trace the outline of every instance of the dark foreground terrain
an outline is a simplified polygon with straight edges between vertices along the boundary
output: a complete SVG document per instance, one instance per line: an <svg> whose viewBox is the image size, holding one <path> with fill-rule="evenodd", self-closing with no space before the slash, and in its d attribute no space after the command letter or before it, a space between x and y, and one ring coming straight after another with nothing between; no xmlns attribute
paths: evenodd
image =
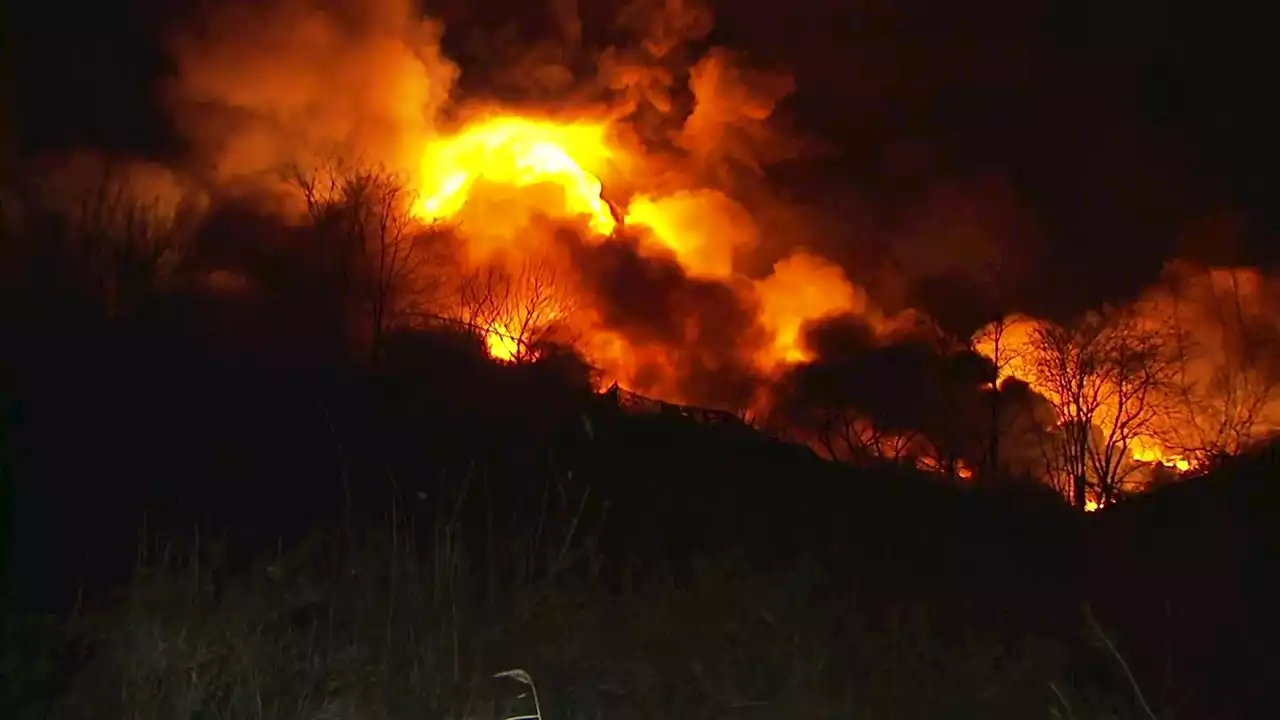
<svg viewBox="0 0 1280 720"><path fill-rule="evenodd" d="M110 326L51 334L14 325L3 372L6 576L3 717L257 718L384 717L498 718L536 712L522 677L492 677L519 668L532 678L543 717L1252 718L1269 716L1277 673L1275 592L1277 482L1269 450L1088 517L1032 486L992 481L957 484L907 470L843 468L736 424L711 425L676 414L637 414L589 391L567 361L505 368L483 360L474 345L443 332L399 337L379 364L211 353L188 339Z"/></svg>

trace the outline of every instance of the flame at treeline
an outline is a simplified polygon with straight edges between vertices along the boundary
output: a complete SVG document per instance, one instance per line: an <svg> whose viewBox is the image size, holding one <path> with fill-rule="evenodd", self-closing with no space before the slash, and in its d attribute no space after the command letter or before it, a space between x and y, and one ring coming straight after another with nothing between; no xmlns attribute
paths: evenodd
<svg viewBox="0 0 1280 720"><path fill-rule="evenodd" d="M629 0L619 9L612 45L589 46L573 1L552 3L559 37L537 45L475 82L443 51L444 26L401 0L281 0L217 5L169 40L176 70L163 93L174 121L190 144L198 181L222 194L270 197L284 215L302 213L298 186L280 181L282 166L316 177L333 156L388 172L401 192L386 196L411 226L373 222L388 237L444 237L420 258L390 262L414 290L397 295L393 318L447 317L476 330L493 358L515 362L536 358L548 342L571 345L602 373L600 379L661 400L785 417L797 436L834 457L869 453L968 478L984 461L1036 476L1060 475L1074 425L1086 428L1074 472L1127 478L1134 466L1186 471L1214 452L1235 452L1273 427L1272 359L1247 348L1266 346L1280 295L1257 271L1173 266L1162 283L1131 307L1071 329L1016 315L964 341L944 337L926 314L878 299L821 251L823 218L770 187L770 162L792 156L801 143L780 129L779 106L796 89L786 74L761 69L724 47L695 51L711 30L711 11L695 0ZM915 367L922 386L934 367L912 349L925 344L942 356L973 349L997 366L997 382L959 372L969 394L920 423L906 419L891 382L866 381L880 368ZM1159 400L1136 405L1124 372L1087 378L1092 403L1078 403L1057 368L1097 367L1089 352L1126 360L1134 347L1160 362ZM1005 427L998 451L950 426L951 417L983 418L991 396L1016 396L1015 379L1032 391L1006 424L1039 440L1026 443ZM931 262L946 242L914 238L911 251L938 269L964 262L960 250ZM920 233L945 234L955 204L946 191L935 198L945 222L919 222ZM833 390L825 371L839 369L865 386ZM1158 335L1170 355L1149 352L1147 340ZM930 389L932 401L955 399L951 389ZM842 365L828 362L847 348L856 357ZM501 99L514 81L519 103ZM895 343L904 348L864 359Z"/></svg>
<svg viewBox="0 0 1280 720"><path fill-rule="evenodd" d="M279 167L321 177L336 156L346 164L387 170L406 190L397 198L418 225L448 237L447 259L412 263L419 292L405 294L399 316L446 316L481 329L490 355L516 362L535 357L546 340L573 346L600 370L603 381L678 403L762 408L768 379L814 356L803 335L806 322L855 312L886 332L910 321L879 311L838 265L806 246L804 209L777 196L766 179L769 163L794 155L798 142L774 122L779 103L794 90L791 78L719 46L695 52L712 27L711 9L697 0L625 0L617 5L609 45L589 45L575 2L551 2L557 37L534 43L504 68L458 67L442 49L446 27L403 0L280 0L266 4L233 3L212 9L170 40L177 70L165 92L174 117L212 183L222 188L265 190L297 200L296 188L279 187Z"/></svg>
<svg viewBox="0 0 1280 720"><path fill-rule="evenodd" d="M812 322L846 313L857 314L888 333L911 322L881 317L837 266L809 253L796 253L776 263L771 274L751 279L735 275L735 252L754 249L752 217L744 207L715 188L685 188L666 194L640 192L610 199L605 178L621 157L632 168L643 158L611 143L608 122L554 121L493 113L473 120L456 133L436 138L424 154L416 215L428 220L456 220L489 241L469 245L476 261L539 251L514 239L528 232L527 215L531 208L554 217L579 217L587 243L605 243L622 231L641 238L640 253L672 258L687 276L723 282L745 296L765 337L749 355L750 366L763 377L776 376L815 357L803 334ZM1051 424L1085 420L1096 436L1083 441L1078 465L1085 474L1110 475L1119 487L1150 483L1154 467L1181 474L1203 464L1212 452L1233 453L1280 427L1280 400L1264 365L1228 351L1229 335L1240 339L1268 323L1266 290L1258 272L1244 269L1203 269L1176 263L1168 267L1164 281L1131 306L1113 313L1097 337L1073 338L1070 350L1052 345L1053 324L1016 314L977 331L969 345L997 367L996 387L1010 378L1025 382L1052 406ZM670 401L684 400L675 384L664 386L645 373L645 348L594 322L588 309L577 314L579 345L612 383L645 388ZM1125 387L1125 377L1105 372L1053 378L1045 367L1091 361L1087 354L1126 353L1132 344L1159 340L1159 353L1146 361L1178 374L1150 387ZM486 329L489 352L499 360L519 355L521 330L497 321ZM877 452L892 455L924 442L889 433L876 438ZM480 200L470 212L471 190L491 183L507 203ZM924 469L945 471L938 459L925 454L915 460ZM1190 331L1220 333L1209 340L1210 358ZM962 460L949 470L964 478L973 474L970 464ZM546 322L574 322L558 311L543 318ZM1096 510L1105 499L1089 497L1085 509ZM538 186L556 189L539 197ZM1048 460L1037 471L1050 472ZM557 290L573 293L569 284Z"/></svg>
<svg viewBox="0 0 1280 720"><path fill-rule="evenodd" d="M753 249L755 230L750 212L723 192L713 188L683 188L667 193L636 192L629 197L610 198L604 177L621 156L633 167L643 159L611 142L608 121L558 121L496 113L473 119L456 132L432 138L423 152L413 213L423 221L451 223L465 239L470 262L526 265L532 258L544 263L556 253L552 241L530 220L534 215L576 222L572 227L583 242L596 245L616 240L616 234L625 232L636 242L639 255L675 264L686 277L724 284L755 310L763 336L748 360L761 373L809 359L811 353L802 346L801 329L806 322L826 315L855 310L855 289L839 267L815 255L796 253L777 263L771 275L751 280L734 272L736 247ZM683 400L673 386L661 387L661 359L621 334L609 332L581 301L572 264L542 269L558 275L555 287L539 287L537 278L525 278L513 288L512 308L545 301L546 309L529 328L495 319L487 329L487 345L496 359L511 360L520 352L519 344L544 329L535 325L567 323L590 360L605 372L608 382L654 390L643 374L658 378L658 392L673 401ZM691 322L684 340L695 346L701 329ZM528 293L547 293L545 298L529 298Z"/></svg>
<svg viewBox="0 0 1280 720"><path fill-rule="evenodd" d="M1280 356L1276 352L1280 313L1280 284L1254 268L1206 268L1178 260L1167 264L1159 280L1128 305L1091 312L1070 328L1016 313L991 323L974 334L971 346L996 366L998 383L1024 382L1044 405L1044 425L1082 424L1088 431L1079 435L1073 461L1059 464L1083 475L1106 476L1118 484L1145 485L1154 475L1187 473L1239 452L1280 432ZM1085 509L1097 509L1104 501L1090 497ZM1073 452L1057 448L1060 457Z"/></svg>

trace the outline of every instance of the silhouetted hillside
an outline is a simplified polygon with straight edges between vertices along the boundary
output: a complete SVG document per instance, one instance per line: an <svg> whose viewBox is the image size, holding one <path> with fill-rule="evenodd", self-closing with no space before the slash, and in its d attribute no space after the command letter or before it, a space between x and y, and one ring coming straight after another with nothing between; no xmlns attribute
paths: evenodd
<svg viewBox="0 0 1280 720"><path fill-rule="evenodd" d="M33 270L5 288L1 387L6 515L6 611L14 620L10 664L48 654L10 704L30 709L94 701L116 683L152 683L128 672L132 626L154 616L183 627L196 620L237 643L249 616L273 630L260 662L298 651L296 632L322 610L346 618L341 643L382 642L378 663L416 668L393 638L424 632L440 643L466 633L476 657L456 659L449 692L474 691L477 678L533 658L558 681L638 657L676 697L687 666L728 662L742 642L764 663L802 633L829 658L794 662L820 675L801 680L776 667L754 682L779 684L774 700L819 692L825 709L853 707L844 687L897 687L877 708L932 717L959 706L1010 718L1064 705L1075 692L1128 711L1147 703L1190 716L1255 715L1278 668L1267 649L1280 635L1269 577L1276 564L1274 455L1261 451L1085 515L1044 484L987 464L968 474L921 471L914 459L851 457L839 464L722 411L677 406L598 386L593 367L569 345L545 337L513 362L493 361L489 329L434 315L370 338L310 270L259 257L283 275L255 294L228 276L205 273L201 283L142 288L124 305L116 285L104 297L69 273L66 259L37 244L20 246ZM974 389L990 367L973 353L942 355L918 342L899 352L855 346L851 365L809 366L877 398L882 416L901 419L947 400L946 385L920 389L910 414L893 407L894 390L869 369L912 359L912 373L925 378L938 357L957 362L974 402L992 401ZM404 604L425 617L450 612L449 627L393 627ZM15 619L54 616L82 621L88 608L91 632L68 620L27 629ZM277 596L282 577L306 587L306 601ZM930 427L971 430L959 414L929 421ZM189 660L160 659L153 670L167 677ZM908 685L937 681L940 691L916 698ZM670 628L699 639L669 648ZM395 689L395 699L425 697L417 687ZM367 627L369 612L390 614L385 625Z"/></svg>
<svg viewBox="0 0 1280 720"><path fill-rule="evenodd" d="M1276 463L1278 446L1273 445L1225 461L1206 474L1168 485L1133 499L1093 518L1085 549L1089 592L1098 599L1098 608L1122 631L1125 642L1135 647L1132 663L1152 682L1162 682L1179 702L1201 703L1243 716L1269 695L1280 670L1273 647L1280 628L1275 612L1280 595L1274 580L1280 561L1280 529L1274 521L1280 513L1280 467Z"/></svg>
<svg viewBox="0 0 1280 720"><path fill-rule="evenodd" d="M211 355L174 341L109 332L48 347L28 343L13 355L9 399L19 415L12 436L24 512L32 532L60 542L36 542L41 552L60 553L38 565L71 569L81 549L100 557L111 546L123 560L144 520L152 530L227 527L269 547L278 535L293 538L319 521L337 521L350 503L359 516L377 520L393 492L435 494L438 483L480 475L514 506L536 502L547 478L560 477L592 490L592 501L611 504L602 542L615 554L680 564L697 554L737 549L763 561L787 563L800 554L814 554L878 587L986 594L995 578L1034 569L1047 581L1063 582L1073 573L1068 536L1075 520L1055 501L1026 502L887 464L881 469L855 469L826 462L807 448L775 440L745 426L712 426L680 415L633 413L590 391L585 382L545 363L503 367L449 332L411 334L401 339L378 369L357 362L300 364ZM108 564L93 558L84 567L103 572ZM1029 531L1016 546L1006 538Z"/></svg>
<svg viewBox="0 0 1280 720"><path fill-rule="evenodd" d="M785 568L808 556L826 568L830 593L854 595L869 608L929 599L944 623L1070 636L1078 627L1077 607L1086 600L1118 633L1144 678L1156 683L1168 643L1177 644L1175 678L1201 677L1212 683L1188 694L1222 708L1219 687L1256 691L1260 671L1271 671L1264 648L1275 632L1268 579L1278 547L1268 522L1277 500L1270 453L1233 460L1209 474L1121 504L1084 522L1050 496L1016 486L963 485L905 468L857 469L824 461L807 448L774 440L738 424L703 424L684 415L632 412L571 376L542 365L504 366L486 360L479 349L450 332L406 334L378 369L358 362L295 364L212 355L191 346L106 325L97 332L60 336L43 345L28 336L6 360L7 463L13 478L12 586L29 607L67 607L78 587L94 595L129 577L140 532L225 534L235 555L247 559L300 539L317 524L382 523L393 501L436 508L469 482L475 494L459 510L480 554L496 522L504 533L530 522L562 491L583 500L585 522L608 582L668 572L677 584L691 581L695 559L735 552L758 568Z"/></svg>

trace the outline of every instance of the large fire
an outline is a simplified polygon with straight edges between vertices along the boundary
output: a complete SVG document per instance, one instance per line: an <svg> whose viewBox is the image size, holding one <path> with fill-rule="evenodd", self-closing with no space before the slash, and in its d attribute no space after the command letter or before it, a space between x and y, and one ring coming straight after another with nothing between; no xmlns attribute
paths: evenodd
<svg viewBox="0 0 1280 720"><path fill-rule="evenodd" d="M609 198L602 177L619 158L636 165L632 152L610 143L609 125L602 121L564 121L493 112L476 118L457 131L436 136L428 142L419 165L414 215L422 220L454 223L467 242L471 262L520 263L549 250L528 223L534 214L583 223L577 228L599 242L625 227L644 236L643 252L672 256L687 275L736 284L759 309L759 323L770 335L753 354L752 361L761 372L770 373L811 357L800 335L806 321L845 311L866 309L866 300L835 265L812 254L796 253L777 263L771 275L750 281L735 274L735 250L752 245L756 231L750 213L722 192L708 188L683 189L668 193L636 193L630 198ZM614 381L627 386L646 385L637 375L639 365L662 365L651 349L635 346L624 337L594 325L591 311L573 313L552 311L539 318L542 323L565 322L578 325L579 347ZM512 360L520 354L521 335L537 329L491 318L484 329L488 351L497 360ZM575 293L571 278L554 289L563 296ZM520 305L527 288L516 288L511 304ZM658 390L672 400L683 399L659 383ZM561 297L555 305L581 305L572 297Z"/></svg>
<svg viewBox="0 0 1280 720"><path fill-rule="evenodd" d="M1081 451L1089 457L1077 464L1092 474L1107 474L1130 489L1141 489L1160 475L1191 473L1214 458L1237 453L1280 431L1280 397L1275 380L1276 360L1271 350L1274 344L1276 291L1257 270L1238 268L1201 268L1180 261L1168 264L1161 279L1130 306L1111 310L1113 319L1101 322L1102 331L1074 336L1054 324L1021 315L1012 315L980 329L972 338L973 348L997 365L999 383L1012 379L1023 381L1051 406L1057 422L1088 421L1092 435ZM1109 465L1103 462L1110 452L1125 457ZM1098 509L1099 498L1089 498L1085 509ZM1055 345L1054 338L1073 338L1072 344Z"/></svg>
<svg viewBox="0 0 1280 720"><path fill-rule="evenodd" d="M1050 383L1040 379L1036 361L1035 336L1040 324L1037 320L1023 316L1015 315L983 328L974 334L973 343L975 350L995 363L997 367L997 384L1012 378L1026 382L1041 395L1053 401L1060 401ZM1137 463L1162 466L1181 472L1190 471L1193 463L1181 454L1166 447L1164 443L1153 435L1154 429L1144 428L1126 440L1130 457ZM1100 379L1095 395L1098 399L1096 414L1098 421L1113 424L1119 412L1115 392L1109 379ZM1098 505L1092 498L1087 505L1088 510L1097 509Z"/></svg>
<svg viewBox="0 0 1280 720"><path fill-rule="evenodd" d="M444 53L444 27L404 0L277 0L269 3L213 4L191 31L171 38L175 75L167 93L176 122L214 185L276 197L280 167L302 167L333 151L368 160L408 182L413 222L448 228L447 259L400 264L431 275L406 317L445 317L477 331L492 358L523 363L554 343L570 343L601 371L603 380L669 402L776 411L804 369L845 368L840 362L939 338L928 318L906 307L916 281L944 274L984 280L1022 229L1017 193L1003 184L942 177L913 210L867 219L871 241L836 264L817 251L835 245L808 224L844 241L863 229L788 198L772 180L770 163L798 145L774 120L779 103L794 89L790 76L755 69L724 47L700 52L712 27L711 9L697 0L630 1L603 38L586 38L587 26L562 2L554 12L564 47L540 44L516 53L521 69L468 67L482 96L465 96L461 68ZM1176 291L1150 293L1132 313L1143 322L1171 316L1202 344L1183 358L1179 398L1170 394L1128 418L1114 399L1131 391L1106 378L1094 384L1098 400L1087 430L1107 435L1122 425L1124 458L1153 472L1182 472L1280 425L1269 359L1248 351L1238 316L1275 331L1280 293L1253 270L1175 271ZM849 451L902 460L959 477L978 476L983 455L1011 452L1012 441L980 449L952 425L991 425L956 409L981 407L982 380L960 372L965 388L931 388L933 367L910 354L885 354L918 374L877 366L861 370L863 387L832 400L824 385L809 400L838 403ZM1021 378L1049 405L1059 400L1026 349L1043 323L1026 318L1008 323L999 349L981 332L969 345L996 362L1001 380ZM818 349L814 322L824 318L851 336ZM1041 412L1022 423L1060 429L1072 419ZM876 285L875 297L845 273L855 267ZM825 423L824 408L785 421ZM482 49L511 42L504 36L479 38ZM954 338L944 338L934 355L951 357ZM916 387L929 389L913 404L898 401ZM1231 313L1220 299L1247 299ZM858 192L838 203L859 205ZM1018 457L1033 471L1036 457Z"/></svg>
<svg viewBox="0 0 1280 720"><path fill-rule="evenodd" d="M591 229L606 235L613 231L615 220L609 207L603 198L601 181L588 168L598 168L613 155L605 140L606 126L594 123L562 124L510 115L485 118L453 135L439 138L429 144L421 160L419 181L421 201L415 211L423 218L451 218L465 208L471 188L479 180L520 188L550 183L563 191L562 214L587 216ZM486 223L503 221L490 217Z"/></svg>

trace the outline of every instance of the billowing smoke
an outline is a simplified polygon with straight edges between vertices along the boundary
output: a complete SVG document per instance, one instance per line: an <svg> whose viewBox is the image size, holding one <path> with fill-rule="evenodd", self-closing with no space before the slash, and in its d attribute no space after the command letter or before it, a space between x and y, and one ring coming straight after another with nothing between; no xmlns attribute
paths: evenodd
<svg viewBox="0 0 1280 720"><path fill-rule="evenodd" d="M752 411L814 435L843 424L846 446L881 455L924 456L952 469L997 461L1031 469L1031 453L1009 437L1015 425L1033 435L1056 423L1048 391L1016 366L991 356L978 333L971 344L986 360L956 341L1019 303L1039 262L1041 227L1011 173L950 166L926 140L898 145L873 162L892 190L877 196L864 186L836 186L811 172L831 150L793 130L788 115L795 95L828 89L799 87L793 77L711 41L715 17L703 0L638 0L612 5L556 0L492 18L464 3L444 3L433 20L408 0L238 0L205 5L172 30L168 42L174 70L161 87L161 98L188 151L169 168L138 164L127 172L144 186L162 175L186 197L212 197L213 211L191 262L223 294L285 278L309 289L299 307L318 307L311 269L368 260L334 253L334 230L358 225L334 220L331 204L359 205L359 230L425 252L394 285L414 288L365 324L431 316L463 324L483 334L491 355L518 359L548 337L573 343L611 381L668 400ZM1186 374L1200 379L1193 392L1206 398L1270 387L1277 375L1268 326L1268 282L1240 270L1195 271L1174 268L1127 315L1183 326L1201 342ZM1056 323L1027 320L1019 343ZM1231 382L1214 369L1229 359L1242 369ZM263 216L292 226L272 239ZM1228 285L1248 301L1224 305ZM1159 442L1167 450L1177 432L1166 427ZM252 203L255 229L238 220Z"/></svg>
<svg viewBox="0 0 1280 720"><path fill-rule="evenodd" d="M996 376L990 361L965 348L950 343L928 323L900 323L879 328L870 325L865 317L849 314L818 320L806 327L805 340L815 359L789 368L774 388L773 423L817 445L832 457L854 462L875 459L924 461L936 469L974 468L983 455L985 415L991 402L989 388Z"/></svg>
<svg viewBox="0 0 1280 720"><path fill-rule="evenodd" d="M1204 267L1180 260L1168 263L1158 281L1144 291L1133 307L1146 324L1153 327L1171 327L1176 331L1179 380L1176 396L1168 399L1167 412L1154 427L1164 444L1180 452L1236 452L1280 429L1280 278L1265 275L1256 268L1226 267Z"/></svg>
<svg viewBox="0 0 1280 720"><path fill-rule="evenodd" d="M1038 476L1056 472L1060 479L1084 478L1099 505L1113 500L1118 489L1140 488L1170 472L1207 467L1218 458L1237 453L1275 436L1280 427L1280 330L1276 320L1280 299L1280 285L1256 269L1203 266L1175 260L1131 302L1109 306L1063 322L1012 315L988 324L972 336L973 346L994 365L1003 382L1000 393L1009 399L1003 410L1014 415L1001 430L1004 451L1016 458L1021 471Z"/></svg>
<svg viewBox="0 0 1280 720"><path fill-rule="evenodd" d="M452 265L461 271L444 294L469 292L474 305L489 305L499 294L546 308L547 322L569 327L592 359L627 386L675 400L741 408L757 401L763 381L786 355L801 353L799 334L803 319L831 312L874 312L873 304L836 266L809 255L794 255L797 209L771 194L764 172L802 147L775 122L779 103L794 90L790 76L758 67L726 48L699 48L714 24L709 6L696 0L637 0L615 7L607 24L575 2L552 2L541 17L553 29L526 43L503 28L485 28L471 37L490 57L464 74L442 49L446 28L401 0L284 0L209 6L170 38L176 71L165 86L165 101L191 149L187 167L221 195L297 201L289 173L324 167L336 160L393 171L415 189L419 219L449 222L463 242ZM430 311L501 328L509 336L517 319L502 310L438 307ZM543 301L553 283L540 281L537 290L513 286L533 265L552 271L557 299ZM491 280L481 293L473 281L478 271ZM762 262L756 251L764 245L773 257Z"/></svg>
<svg viewBox="0 0 1280 720"><path fill-rule="evenodd" d="M417 15L410 0L274 0L270 3L236 2L214 4L173 35L170 44L177 71L165 88L165 97L177 125L191 145L193 168L218 185L250 184L269 187L278 182L285 166L313 163L321 155L363 158L405 170L401 165L419 151L445 105L460 70L440 53L441 24Z"/></svg>
<svg viewBox="0 0 1280 720"><path fill-rule="evenodd" d="M37 197L32 199L42 208L58 211L75 224L91 223L116 235L127 234L126 223L145 224L150 232L168 234L187 234L201 220L209 201L207 194L186 176L158 163L126 158L113 158L89 151L46 159L31 170Z"/></svg>
<svg viewBox="0 0 1280 720"><path fill-rule="evenodd" d="M574 251L576 265L582 273L586 292L604 327L623 336L633 345L638 366L633 369L633 383L654 394L683 398L690 403L743 408L751 403L761 379L751 361L753 354L769 341L758 321L758 310L748 293L726 282L690 277L674 257L644 256L635 238L620 237L597 246L579 245ZM645 349L660 350L649 355Z"/></svg>
<svg viewBox="0 0 1280 720"><path fill-rule="evenodd" d="M952 317L960 307L989 312L1018 296L1034 264L1039 243L1037 226L1006 178L991 172L964 178L946 178L935 181L899 215L890 251L896 267L912 284L921 300L933 300L928 306L950 310L945 319L963 328L970 318Z"/></svg>

